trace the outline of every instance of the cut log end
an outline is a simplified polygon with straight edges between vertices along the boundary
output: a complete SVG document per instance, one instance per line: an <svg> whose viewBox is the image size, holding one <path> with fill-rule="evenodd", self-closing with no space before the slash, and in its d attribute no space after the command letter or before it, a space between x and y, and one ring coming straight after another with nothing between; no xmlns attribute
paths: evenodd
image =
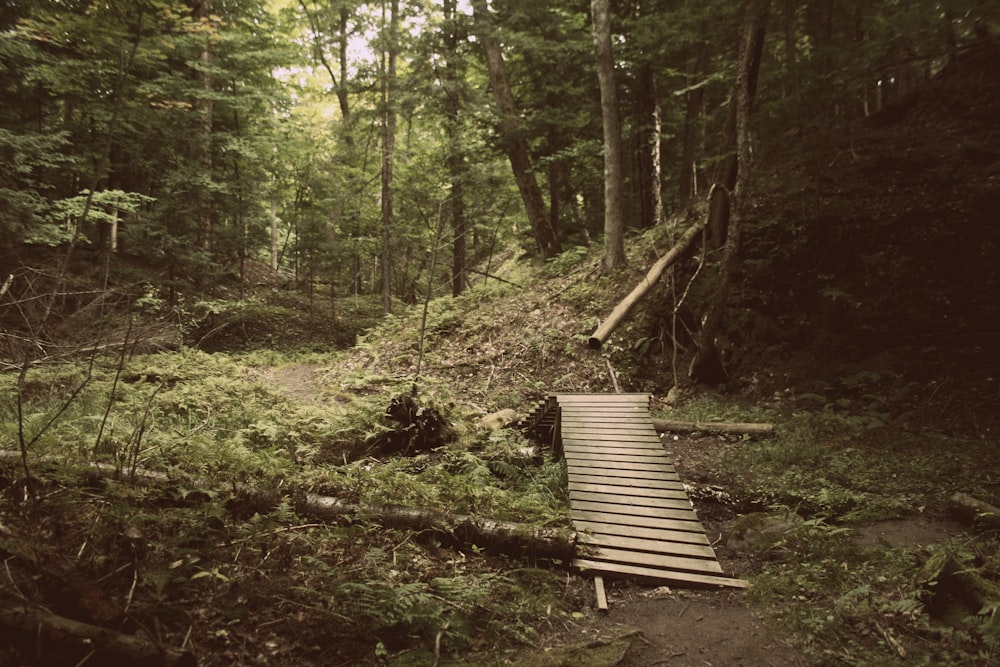
<svg viewBox="0 0 1000 667"><path fill-rule="evenodd" d="M588 341L588 347L593 350L600 350L603 344L603 340L595 336L591 336Z"/></svg>

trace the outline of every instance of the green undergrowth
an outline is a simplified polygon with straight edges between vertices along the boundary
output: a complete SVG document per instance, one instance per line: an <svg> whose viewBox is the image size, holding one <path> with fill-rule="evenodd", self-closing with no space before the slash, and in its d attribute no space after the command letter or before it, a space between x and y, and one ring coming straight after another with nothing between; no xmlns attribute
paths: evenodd
<svg viewBox="0 0 1000 667"><path fill-rule="evenodd" d="M304 403L289 398L273 380L276 370L305 366L320 369L333 363L327 354L284 355L262 350L237 356L186 350L124 359L112 356L28 369L19 391L16 373L0 374L0 430L6 457L0 460L0 554L8 565L13 594L26 601L56 607L52 597L64 578L99 581L111 607L127 607L135 622L160 628L168 645L186 641L210 664L236 664L244 644L266 647L274 659L323 663L353 656L354 664L373 664L439 643L444 656L496 651L497 647L533 641L548 624L569 618L574 602L562 596L562 574L551 563L512 559L474 544L443 544L440 536L419 530L388 529L361 517L339 525L296 514L297 502L308 493L332 496L362 506L393 505L542 526L568 527L563 470L557 462L539 464L522 451L531 444L511 429L490 430L439 381L423 381L419 402L443 413L452 435L441 447L409 457L373 457L371 444L395 425L384 416L390 398L411 388L410 379L358 370L335 381L321 372L313 399ZM80 464L101 461L120 473L116 481L101 478ZM46 565L69 557L78 554L68 569ZM20 457L19 442L26 444L28 478Z"/></svg>
<svg viewBox="0 0 1000 667"><path fill-rule="evenodd" d="M1000 654L1000 551L997 536L963 536L927 545L859 544L849 526L832 524L818 518L807 520L767 544L768 558L752 580L748 598L751 603L774 610L777 622L820 665L991 665Z"/></svg>
<svg viewBox="0 0 1000 667"><path fill-rule="evenodd" d="M783 393L751 404L705 395L691 398L669 412L670 418L696 421L773 422L777 431L769 438L729 437L712 462L713 473L741 507L796 514L803 520L754 544L748 598L755 605L772 610L782 626L817 664L876 665L993 665L1000 652L1000 534L972 534L971 528L948 524L937 542L926 538L872 543L859 540L859 531L870 523L891 520L902 526L944 521L949 498L958 490L994 504L998 502L1000 454L994 441L906 427L898 415L908 413L904 400L866 395L865 400L822 400Z"/></svg>

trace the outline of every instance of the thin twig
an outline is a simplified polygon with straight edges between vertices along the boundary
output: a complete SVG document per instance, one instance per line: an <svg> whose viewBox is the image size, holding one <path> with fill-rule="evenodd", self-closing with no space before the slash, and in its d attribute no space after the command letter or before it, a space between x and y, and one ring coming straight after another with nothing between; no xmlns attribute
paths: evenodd
<svg viewBox="0 0 1000 667"><path fill-rule="evenodd" d="M431 667L438 667L440 661L441 641L443 634L450 628L450 621L447 621L437 633L435 638L434 647L434 658Z"/></svg>
<svg viewBox="0 0 1000 667"><path fill-rule="evenodd" d="M131 586L126 598L123 613L127 613L130 606L132 602L138 579L138 572L136 568L133 568L133 578Z"/></svg>
<svg viewBox="0 0 1000 667"><path fill-rule="evenodd" d="M245 543L252 540L277 535L283 533L301 530L307 530L317 528L326 528L328 524L318 523L311 523L279 528L263 533L259 533L227 542L217 544L217 547L222 548L230 547L239 544Z"/></svg>

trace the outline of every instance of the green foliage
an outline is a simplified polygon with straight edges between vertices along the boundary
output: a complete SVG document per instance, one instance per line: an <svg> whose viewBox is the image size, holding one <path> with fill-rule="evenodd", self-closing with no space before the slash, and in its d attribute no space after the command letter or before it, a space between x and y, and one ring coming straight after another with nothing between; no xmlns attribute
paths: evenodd
<svg viewBox="0 0 1000 667"><path fill-rule="evenodd" d="M563 275L575 268L585 259L589 256L590 250L587 246L578 246L571 247L552 259L546 261L545 266L545 273L553 277Z"/></svg>

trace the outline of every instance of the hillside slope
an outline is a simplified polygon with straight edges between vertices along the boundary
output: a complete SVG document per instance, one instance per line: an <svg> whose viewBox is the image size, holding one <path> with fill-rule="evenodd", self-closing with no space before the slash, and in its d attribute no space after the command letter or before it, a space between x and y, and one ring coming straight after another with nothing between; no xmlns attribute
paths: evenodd
<svg viewBox="0 0 1000 667"><path fill-rule="evenodd" d="M1000 51L992 42L969 52L958 66L947 69L917 93L859 125L835 144L793 146L758 167L742 265L727 324L732 378L726 388L756 401L786 390L834 400L873 394L891 397L913 419L946 421L945 427L961 430L972 420L987 429L998 402L994 346L1000 338L1000 314L995 297L1000 287L1000 132L994 119L1000 116L1000 80L990 70ZM600 274L597 249L578 248L545 265L510 259L495 272L507 282L492 281L457 300L439 299L430 304L421 373L427 383L438 383L483 410L522 406L549 391L613 391L612 369L623 391L649 391L662 396L684 379L698 320L705 308L712 267L699 272L697 255L679 268L676 292L663 280L598 353L586 349L586 337L689 221L673 220L672 226L629 238L629 268L611 277ZM418 370L420 307L377 327L360 347L329 372L332 381L350 369L404 382ZM675 299L684 301L676 322L672 321Z"/></svg>

